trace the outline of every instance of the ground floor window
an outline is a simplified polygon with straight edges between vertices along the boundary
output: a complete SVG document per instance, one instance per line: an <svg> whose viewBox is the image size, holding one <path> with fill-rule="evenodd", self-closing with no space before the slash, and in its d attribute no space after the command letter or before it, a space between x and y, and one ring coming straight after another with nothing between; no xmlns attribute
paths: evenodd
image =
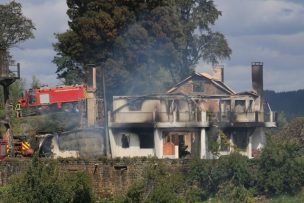
<svg viewBox="0 0 304 203"><path fill-rule="evenodd" d="M130 136L126 134L122 134L121 140L122 146L122 148L129 148L130 144Z"/></svg>
<svg viewBox="0 0 304 203"><path fill-rule="evenodd" d="M140 133L139 136L140 148L154 148L154 135L151 131L151 133L146 132L144 133Z"/></svg>
<svg viewBox="0 0 304 203"><path fill-rule="evenodd" d="M238 134L234 134L233 137L233 142L236 147L242 150L246 150L247 149L248 141L248 136L246 134L240 133L236 133Z"/></svg>

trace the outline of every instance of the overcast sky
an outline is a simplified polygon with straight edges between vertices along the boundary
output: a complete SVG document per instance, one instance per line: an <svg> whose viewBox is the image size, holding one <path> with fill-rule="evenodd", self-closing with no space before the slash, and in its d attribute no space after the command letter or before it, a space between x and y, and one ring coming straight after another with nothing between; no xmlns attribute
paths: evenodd
<svg viewBox="0 0 304 203"><path fill-rule="evenodd" d="M226 60L221 62L225 67L225 82L232 88L238 91L251 90L251 62L258 61L264 62L264 89L269 89L277 91L287 91L291 90L304 89L304 1L300 0L214 0L218 9L222 11L222 15L214 27L215 30L224 33L233 52L230 60ZM61 83L56 78L56 66L51 62L55 54L51 44L55 42L54 33L63 32L68 28L67 24L68 18L66 15L67 6L64 0L18 0L22 3L24 15L32 19L36 27L35 39L29 40L13 49L12 53L16 61L21 63L21 71L22 77L26 79L28 86L31 82L33 74L43 83L53 86ZM198 72L205 71L209 72L210 68L201 63L197 68ZM5 3L9 0L0 0L0 3Z"/></svg>

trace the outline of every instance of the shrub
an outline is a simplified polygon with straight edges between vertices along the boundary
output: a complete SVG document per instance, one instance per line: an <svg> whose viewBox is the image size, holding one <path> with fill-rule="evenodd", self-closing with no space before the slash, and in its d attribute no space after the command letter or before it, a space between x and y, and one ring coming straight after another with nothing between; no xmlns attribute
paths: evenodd
<svg viewBox="0 0 304 203"><path fill-rule="evenodd" d="M36 157L34 157L31 166L23 173L16 177L14 181L4 196L5 196L5 202L25 202L38 203L49 202L47 203L56 202L75 202L73 203L82 202L94 202L91 186L89 179L83 173L71 174L67 174L59 170L57 166L57 162L53 160L40 160Z"/></svg>
<svg viewBox="0 0 304 203"><path fill-rule="evenodd" d="M221 184L219 188L219 190L216 195L218 199L222 200L224 202L245 203L250 203L254 202L253 194L242 185L235 185L234 183L230 182L226 182L222 184Z"/></svg>
<svg viewBox="0 0 304 203"><path fill-rule="evenodd" d="M144 180L139 183L134 184L128 191L126 195L123 199L122 202L126 203L130 202L135 203L144 202L148 203L149 202L171 203L169 202L185 202L184 198L186 189L185 182L184 178L180 172L175 170L162 162L163 161L159 161L158 164L152 163L147 168Z"/></svg>
<svg viewBox="0 0 304 203"><path fill-rule="evenodd" d="M299 155L299 146L297 141L293 139L286 139L284 140L280 139L270 138L267 145L263 151L259 160L259 182L258 186L260 191L268 195L290 194L294 194L300 189L303 184L304 173L303 169L304 165L304 157Z"/></svg>
<svg viewBox="0 0 304 203"><path fill-rule="evenodd" d="M218 192L223 193L223 185L229 184L232 187L238 187L241 191L246 190L252 186L255 181L255 170L253 170L249 167L248 158L237 153L233 153L230 155L221 157L217 160L202 160L194 159L190 162L189 167L189 172L187 176L188 180L192 180L192 184L197 184L201 191L200 196L201 200L207 200L209 197L217 195Z"/></svg>

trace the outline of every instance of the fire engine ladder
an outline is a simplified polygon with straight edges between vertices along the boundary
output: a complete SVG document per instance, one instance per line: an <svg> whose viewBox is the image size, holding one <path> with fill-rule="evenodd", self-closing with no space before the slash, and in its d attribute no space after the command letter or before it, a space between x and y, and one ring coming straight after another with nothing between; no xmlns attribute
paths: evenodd
<svg viewBox="0 0 304 203"><path fill-rule="evenodd" d="M80 128L84 128L87 127L87 104L86 99L79 101L80 107L79 109L80 113Z"/></svg>

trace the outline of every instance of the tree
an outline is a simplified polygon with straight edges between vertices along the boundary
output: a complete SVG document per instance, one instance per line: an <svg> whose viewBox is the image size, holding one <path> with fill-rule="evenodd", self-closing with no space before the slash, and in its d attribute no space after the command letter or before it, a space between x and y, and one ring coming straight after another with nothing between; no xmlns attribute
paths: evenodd
<svg viewBox="0 0 304 203"><path fill-rule="evenodd" d="M33 33L32 33L35 28L31 20L22 15L22 8L21 4L14 1L9 2L11 3L0 5L0 61L0 65L6 65L5 63L9 61L10 56L9 55L9 51L8 49L17 44L30 38L34 37Z"/></svg>
<svg viewBox="0 0 304 203"><path fill-rule="evenodd" d="M32 76L32 80L31 87L34 88L39 88L41 85L41 83L39 79L34 75Z"/></svg>
<svg viewBox="0 0 304 203"><path fill-rule="evenodd" d="M303 152L300 145L297 140L293 138L293 135L289 135L287 140L285 134L284 138L279 135L274 135L276 136L269 137L268 142L266 146L263 150L260 158L258 161L258 169L259 173L258 184L258 188L261 194L271 195L290 194L294 194L299 191L302 187L304 183L304 179L303 178L304 174L303 169L304 165Z"/></svg>
<svg viewBox="0 0 304 203"><path fill-rule="evenodd" d="M86 71L85 64L96 63L106 71L107 85L111 94L120 94L133 93L142 94L162 91L191 73L200 59L211 63L215 63L222 59L228 58L231 53L223 34L212 31L211 26L222 13L216 9L213 1L207 0L170 0L148 1L144 0L134 1L126 1L120 0L108 1L92 0L86 1L68 0L69 31L56 35L58 41L54 46L57 55L54 60L58 67L58 77L69 78L68 74L75 74L75 70L84 75ZM159 79L160 74L166 76Z"/></svg>

